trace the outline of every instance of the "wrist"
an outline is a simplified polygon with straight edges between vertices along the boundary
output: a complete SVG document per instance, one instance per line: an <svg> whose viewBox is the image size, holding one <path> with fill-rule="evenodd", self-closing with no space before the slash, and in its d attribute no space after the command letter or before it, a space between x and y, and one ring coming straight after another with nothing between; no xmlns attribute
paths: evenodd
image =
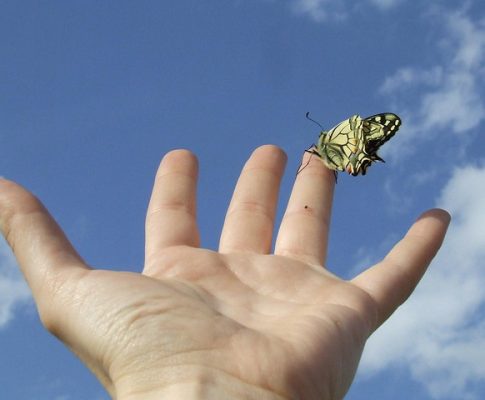
<svg viewBox="0 0 485 400"><path fill-rule="evenodd" d="M282 395L277 394L268 389L252 385L237 378L219 371L215 374L208 372L198 372L189 377L189 368L182 369L180 366L180 371L171 370L168 375L176 379L172 381L167 381L167 376L161 374L157 380L154 376L147 379L146 375L141 381L143 382L130 380L131 384L120 387L117 391L116 400L160 400L169 399L202 400L206 399L211 400L284 400L289 398Z"/></svg>

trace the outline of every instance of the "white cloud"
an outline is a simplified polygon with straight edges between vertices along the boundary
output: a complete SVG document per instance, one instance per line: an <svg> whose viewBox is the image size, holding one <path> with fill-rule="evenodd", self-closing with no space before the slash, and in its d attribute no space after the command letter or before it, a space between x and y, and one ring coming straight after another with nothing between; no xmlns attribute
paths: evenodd
<svg viewBox="0 0 485 400"><path fill-rule="evenodd" d="M15 308L20 305L30 302L31 298L30 290L24 280L17 267L10 250L3 240L0 243L0 329L6 327L9 321L12 319Z"/></svg>
<svg viewBox="0 0 485 400"><path fill-rule="evenodd" d="M415 141L432 137L437 131L459 133L465 133L477 127L485 118L485 106L482 95L485 88L482 82L485 77L485 24L481 20L475 21L466 14L466 10L447 12L442 10L432 13L430 21L438 21L444 28L444 37L442 44L441 62L426 69L408 66L398 70L391 76L386 78L381 88L381 92L391 95L397 102L403 104L403 113L408 115L408 121L411 121L411 129L406 129L406 147ZM411 89L416 89L417 93L409 95Z"/></svg>
<svg viewBox="0 0 485 400"><path fill-rule="evenodd" d="M422 96L420 115L423 122L423 129L429 131L436 129L447 129L457 133L463 133L478 126L481 121L485 118L485 107L481 98L479 87L478 77L472 71L464 70L455 70L449 72L441 87Z"/></svg>
<svg viewBox="0 0 485 400"><path fill-rule="evenodd" d="M335 11L330 11L332 0L294 0L293 5L293 9L298 13L309 16L316 21L320 22L326 19L329 15Z"/></svg>
<svg viewBox="0 0 485 400"><path fill-rule="evenodd" d="M386 78L380 90L383 94L392 94L413 85L428 86L437 87L443 80L443 69L440 65L427 70L419 70L416 68L408 67L404 67L396 71L395 74Z"/></svg>
<svg viewBox="0 0 485 400"><path fill-rule="evenodd" d="M475 68L483 66L483 62L485 58L485 20L481 20L475 23L465 16L465 10L451 13L447 18L450 31L451 31L458 45L458 50L455 55L453 60L454 64L460 65L466 68ZM453 41L450 46L454 46Z"/></svg>
<svg viewBox="0 0 485 400"><path fill-rule="evenodd" d="M361 364L361 375L369 375L394 365L405 366L414 378L425 386L431 396L437 399L474 399L472 385L485 380L485 322L483 318L485 310L485 292L482 287L485 280L485 214L483 204L485 197L485 167L469 166L455 169L441 195L437 205L450 211L453 218L445 243L430 269L414 294L368 342Z"/></svg>

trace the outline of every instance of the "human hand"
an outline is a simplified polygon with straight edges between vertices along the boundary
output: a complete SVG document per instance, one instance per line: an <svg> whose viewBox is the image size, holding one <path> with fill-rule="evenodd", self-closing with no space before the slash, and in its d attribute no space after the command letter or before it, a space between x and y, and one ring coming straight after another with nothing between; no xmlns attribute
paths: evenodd
<svg viewBox="0 0 485 400"><path fill-rule="evenodd" d="M341 399L349 388L366 340L412 292L442 243L449 220L448 214L441 210L431 210L422 215L403 238L382 261L349 281L342 280L324 268L335 175L315 158L298 174L276 241L274 254L270 254L278 190L286 159L282 151L273 146L263 146L254 152L243 169L228 210L221 236L219 252L200 249L195 214L197 163L193 155L181 149L165 155L158 170L146 218L145 266L141 274L90 268L85 264L47 211L35 197L14 182L0 180L0 228L14 252L33 293L41 319L46 328L61 339L95 374L113 398L134 400L207 398L211 399Z"/></svg>

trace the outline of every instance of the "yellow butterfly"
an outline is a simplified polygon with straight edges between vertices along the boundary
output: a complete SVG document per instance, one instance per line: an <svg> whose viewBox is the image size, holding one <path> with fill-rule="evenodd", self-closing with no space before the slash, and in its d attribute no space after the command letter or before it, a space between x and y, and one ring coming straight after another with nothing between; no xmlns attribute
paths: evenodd
<svg viewBox="0 0 485 400"><path fill-rule="evenodd" d="M381 113L366 118L362 118L358 115L354 115L337 125L329 131L321 131L318 142L305 151L318 156L327 167L335 171L345 171L354 176L361 174L365 175L368 167L375 161L385 162L377 153L377 150L387 141L395 135L401 125L401 120L396 114L390 113Z"/></svg>

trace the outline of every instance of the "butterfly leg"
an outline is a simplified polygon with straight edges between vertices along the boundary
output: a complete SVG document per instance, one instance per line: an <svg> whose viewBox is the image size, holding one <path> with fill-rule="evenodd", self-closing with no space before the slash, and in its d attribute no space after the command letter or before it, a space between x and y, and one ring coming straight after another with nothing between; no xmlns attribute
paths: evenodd
<svg viewBox="0 0 485 400"><path fill-rule="evenodd" d="M303 160L300 164L297 171L296 175L297 175L305 168L306 168L311 160L311 156L314 155L320 156L318 155L320 154L316 151L315 146L314 144L307 149L303 152L311 154L308 160L302 168L303 162Z"/></svg>

